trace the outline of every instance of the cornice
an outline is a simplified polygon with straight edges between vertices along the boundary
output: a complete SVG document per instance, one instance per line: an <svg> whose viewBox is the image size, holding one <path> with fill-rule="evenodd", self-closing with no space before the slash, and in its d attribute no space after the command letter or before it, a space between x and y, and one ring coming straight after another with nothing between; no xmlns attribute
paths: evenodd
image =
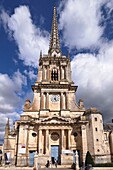
<svg viewBox="0 0 113 170"><path fill-rule="evenodd" d="M63 89L74 90L76 93L76 91L78 87L79 86L71 86L71 84L43 84L41 83L37 85L32 85L32 89L33 91L36 90L43 88L48 89Z"/></svg>
<svg viewBox="0 0 113 170"><path fill-rule="evenodd" d="M39 59L39 61L48 60L46 61L50 60L48 61L55 61L53 60L60 61L66 61L64 60L69 61L71 60L65 56L64 58L64 56L56 57L47 55Z"/></svg>

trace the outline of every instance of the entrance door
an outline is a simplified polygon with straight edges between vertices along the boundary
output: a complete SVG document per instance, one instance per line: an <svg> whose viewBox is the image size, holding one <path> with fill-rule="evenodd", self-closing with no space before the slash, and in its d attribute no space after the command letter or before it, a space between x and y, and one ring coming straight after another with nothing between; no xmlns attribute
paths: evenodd
<svg viewBox="0 0 113 170"><path fill-rule="evenodd" d="M36 151L30 151L29 154L29 166L32 167L34 166L34 156Z"/></svg>
<svg viewBox="0 0 113 170"><path fill-rule="evenodd" d="M51 148L51 160L53 165L55 161L55 158L58 162L59 164L59 146L57 145L52 145Z"/></svg>

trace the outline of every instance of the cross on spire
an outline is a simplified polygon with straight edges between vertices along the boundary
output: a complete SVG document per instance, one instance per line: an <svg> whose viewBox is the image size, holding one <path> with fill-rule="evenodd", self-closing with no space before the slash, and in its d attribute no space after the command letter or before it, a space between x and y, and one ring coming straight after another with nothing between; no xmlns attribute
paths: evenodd
<svg viewBox="0 0 113 170"><path fill-rule="evenodd" d="M56 14L56 7L54 6L53 18L52 22L52 26L50 38L49 51L47 52L51 55L55 50L56 53L60 53L61 52L60 48L60 44L58 32L58 26Z"/></svg>

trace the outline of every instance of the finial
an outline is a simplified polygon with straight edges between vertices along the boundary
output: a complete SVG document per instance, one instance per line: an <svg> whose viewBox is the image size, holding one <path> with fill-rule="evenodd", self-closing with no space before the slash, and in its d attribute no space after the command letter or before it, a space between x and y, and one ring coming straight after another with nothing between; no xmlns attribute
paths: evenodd
<svg viewBox="0 0 113 170"><path fill-rule="evenodd" d="M8 118L5 129L5 136L9 136L8 135L10 132L10 127L9 122L9 118Z"/></svg>
<svg viewBox="0 0 113 170"><path fill-rule="evenodd" d="M42 58L42 49L40 52L40 58Z"/></svg>
<svg viewBox="0 0 113 170"><path fill-rule="evenodd" d="M52 25L50 39L49 49L48 53L50 53L50 54L54 51L58 52L57 53L61 52L60 48L60 44L58 32L58 26L56 14L56 6L54 6L53 17Z"/></svg>
<svg viewBox="0 0 113 170"><path fill-rule="evenodd" d="M6 124L9 126L9 116Z"/></svg>
<svg viewBox="0 0 113 170"><path fill-rule="evenodd" d="M68 50L68 58L70 61L70 54Z"/></svg>

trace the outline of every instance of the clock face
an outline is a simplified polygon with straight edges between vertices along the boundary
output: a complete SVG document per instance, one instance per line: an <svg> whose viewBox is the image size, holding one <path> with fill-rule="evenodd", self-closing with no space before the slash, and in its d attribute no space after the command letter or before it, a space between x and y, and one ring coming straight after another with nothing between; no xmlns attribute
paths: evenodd
<svg viewBox="0 0 113 170"><path fill-rule="evenodd" d="M58 96L60 95L52 95L51 97L51 101L54 102L58 102L60 97Z"/></svg>

